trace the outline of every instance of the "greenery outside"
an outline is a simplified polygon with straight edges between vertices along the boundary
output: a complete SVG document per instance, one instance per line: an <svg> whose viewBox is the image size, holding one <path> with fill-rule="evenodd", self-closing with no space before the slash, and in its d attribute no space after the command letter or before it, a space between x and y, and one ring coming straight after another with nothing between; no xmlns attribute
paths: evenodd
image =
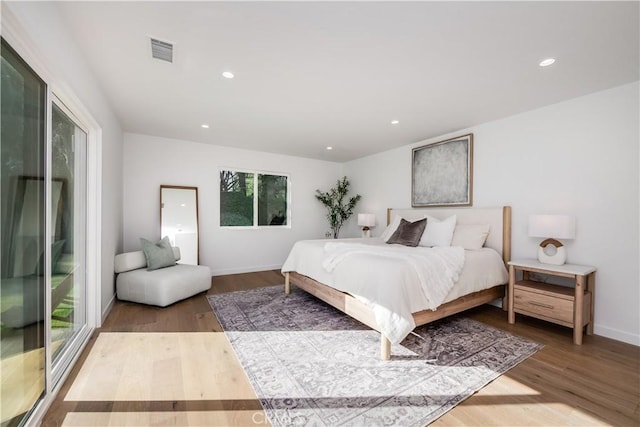
<svg viewBox="0 0 640 427"><path fill-rule="evenodd" d="M288 225L288 177L283 175L260 174L249 172L236 172L223 169L220 173L220 226L277 226ZM254 224L254 200L257 196L257 224Z"/></svg>

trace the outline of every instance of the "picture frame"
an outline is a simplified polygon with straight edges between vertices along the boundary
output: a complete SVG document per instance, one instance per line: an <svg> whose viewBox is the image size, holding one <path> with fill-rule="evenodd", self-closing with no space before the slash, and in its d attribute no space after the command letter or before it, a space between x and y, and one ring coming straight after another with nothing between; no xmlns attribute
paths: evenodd
<svg viewBox="0 0 640 427"><path fill-rule="evenodd" d="M463 206L472 206L473 196L473 133L414 148L412 152L412 207Z"/></svg>

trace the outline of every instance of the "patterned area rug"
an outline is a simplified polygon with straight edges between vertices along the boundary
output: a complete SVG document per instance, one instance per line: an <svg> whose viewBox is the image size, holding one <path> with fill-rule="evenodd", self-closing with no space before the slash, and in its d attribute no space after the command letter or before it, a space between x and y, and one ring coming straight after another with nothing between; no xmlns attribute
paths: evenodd
<svg viewBox="0 0 640 427"><path fill-rule="evenodd" d="M371 426L386 425L423 426L430 423L481 388L540 349L541 345L473 320L457 316L419 327L398 346L392 346L392 360L382 362L379 358L380 334L294 286L290 295L285 295L283 285L208 296L210 303L273 426L303 425L316 426Z"/></svg>

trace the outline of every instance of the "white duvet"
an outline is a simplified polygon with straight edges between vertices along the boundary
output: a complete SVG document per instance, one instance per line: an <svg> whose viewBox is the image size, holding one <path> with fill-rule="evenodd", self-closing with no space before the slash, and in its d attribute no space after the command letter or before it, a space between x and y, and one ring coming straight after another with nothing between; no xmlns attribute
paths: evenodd
<svg viewBox="0 0 640 427"><path fill-rule="evenodd" d="M317 240L300 241L295 244L282 268L282 273L294 271L339 290L350 294L372 307L379 330L394 344L401 342L415 327L412 313L427 309L436 309L439 305L466 294L507 282L507 273L501 258L496 251L489 249L474 251L465 250L459 247L441 248L410 248L400 245L388 245L378 238L365 239Z"/></svg>
<svg viewBox="0 0 640 427"><path fill-rule="evenodd" d="M341 262L348 262L349 258L356 256L369 257L374 262L380 257L393 259L411 270L415 274L419 288L427 302L426 308L434 310L442 303L459 277L464 263L464 249L460 247L408 247L400 245L368 245L359 243L329 242L324 245L325 256L322 263L323 268L332 273ZM354 281L358 279L354 276L362 273L359 271L351 269L349 271Z"/></svg>

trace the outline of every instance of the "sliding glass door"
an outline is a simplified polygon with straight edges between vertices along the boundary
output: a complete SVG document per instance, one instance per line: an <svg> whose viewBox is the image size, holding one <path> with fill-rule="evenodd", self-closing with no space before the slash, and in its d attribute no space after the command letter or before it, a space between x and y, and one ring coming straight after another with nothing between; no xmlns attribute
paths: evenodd
<svg viewBox="0 0 640 427"><path fill-rule="evenodd" d="M86 275L85 271L86 259L86 155L87 133L79 125L62 103L54 102L52 106L52 151L51 168L52 172L51 211L51 305L51 337L54 381L60 365L64 370L66 366L62 356L77 334L86 324Z"/></svg>
<svg viewBox="0 0 640 427"><path fill-rule="evenodd" d="M0 224L0 423L1 427L27 424L29 413L52 391L80 348L82 340L88 336L87 313L87 131L61 101L49 92L46 84L2 38L1 61L1 91L0 182L1 209Z"/></svg>
<svg viewBox="0 0 640 427"><path fill-rule="evenodd" d="M45 393L45 304L46 284L45 267L47 258L45 225L46 105L46 85L18 55L2 40L0 69L1 75L0 195L2 199L0 221L1 262L0 273L0 361L1 384L0 391L1 425L8 426L18 425Z"/></svg>

